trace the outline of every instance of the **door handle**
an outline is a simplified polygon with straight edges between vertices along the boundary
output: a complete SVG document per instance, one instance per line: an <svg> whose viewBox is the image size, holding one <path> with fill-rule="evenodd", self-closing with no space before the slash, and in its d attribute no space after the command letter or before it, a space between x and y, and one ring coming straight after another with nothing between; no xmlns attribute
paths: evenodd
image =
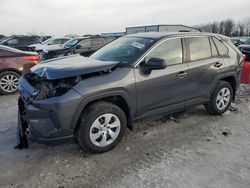
<svg viewBox="0 0 250 188"><path fill-rule="evenodd" d="M186 74L187 76L187 72L186 71L183 71L179 72L176 76L179 78L183 78Z"/></svg>
<svg viewBox="0 0 250 188"><path fill-rule="evenodd" d="M220 62L218 62L214 64L214 67L218 68L222 66L224 64Z"/></svg>

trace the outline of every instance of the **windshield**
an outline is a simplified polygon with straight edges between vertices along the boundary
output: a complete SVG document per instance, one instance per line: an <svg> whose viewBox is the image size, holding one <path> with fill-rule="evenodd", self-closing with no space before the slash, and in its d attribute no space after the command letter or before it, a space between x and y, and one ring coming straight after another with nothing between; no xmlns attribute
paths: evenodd
<svg viewBox="0 0 250 188"><path fill-rule="evenodd" d="M250 38L249 38L245 41L245 45L246 44L250 45Z"/></svg>
<svg viewBox="0 0 250 188"><path fill-rule="evenodd" d="M65 43L66 48L67 47L70 47L75 45L78 41L77 39L72 39L68 41Z"/></svg>
<svg viewBox="0 0 250 188"><path fill-rule="evenodd" d="M130 63L141 54L141 52L149 46L149 45L155 40L147 38L131 37L122 37L108 44L90 56L90 58L91 58L104 61L117 61L117 62L126 64Z"/></svg>

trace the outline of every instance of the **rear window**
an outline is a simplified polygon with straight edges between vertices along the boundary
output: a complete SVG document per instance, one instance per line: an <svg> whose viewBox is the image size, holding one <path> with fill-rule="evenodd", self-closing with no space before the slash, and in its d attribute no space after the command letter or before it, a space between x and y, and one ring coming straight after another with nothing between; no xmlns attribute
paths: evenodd
<svg viewBox="0 0 250 188"><path fill-rule="evenodd" d="M199 60L201 59L205 59L211 57L211 52L210 48L209 39L208 37L189 37L191 38L187 38L189 44L190 54L190 60L193 61Z"/></svg>
<svg viewBox="0 0 250 188"><path fill-rule="evenodd" d="M217 39L218 38L213 37L213 41L215 42L215 46L216 45L220 55L224 55L228 54L228 49L222 42Z"/></svg>

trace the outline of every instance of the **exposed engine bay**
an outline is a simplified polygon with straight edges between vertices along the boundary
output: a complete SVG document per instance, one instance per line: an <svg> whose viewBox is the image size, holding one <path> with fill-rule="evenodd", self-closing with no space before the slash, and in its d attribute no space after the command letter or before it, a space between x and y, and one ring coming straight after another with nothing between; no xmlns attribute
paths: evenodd
<svg viewBox="0 0 250 188"><path fill-rule="evenodd" d="M53 80L47 80L46 78L42 78L37 75L33 73L29 73L25 75L24 74L25 79L37 90L37 95L35 98L36 100L49 98L52 97L60 96L64 94L80 81L91 77L103 75L108 73L112 71L110 70L103 70L105 71L101 71L93 73L89 73L89 74L72 77L59 79Z"/></svg>

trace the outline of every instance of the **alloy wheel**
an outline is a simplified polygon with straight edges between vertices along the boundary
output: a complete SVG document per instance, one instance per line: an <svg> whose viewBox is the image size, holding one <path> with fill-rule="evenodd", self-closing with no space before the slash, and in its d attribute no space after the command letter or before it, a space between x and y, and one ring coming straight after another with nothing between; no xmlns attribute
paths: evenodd
<svg viewBox="0 0 250 188"><path fill-rule="evenodd" d="M218 94L216 98L216 106L219 110L223 110L227 107L230 102L231 97L231 93L229 89L225 87L221 89L218 93Z"/></svg>
<svg viewBox="0 0 250 188"><path fill-rule="evenodd" d="M121 123L119 119L116 115L109 113L99 116L94 122L93 122L90 129L90 134L89 132L91 142L95 145L100 147L104 147L109 145L115 141L119 135L121 128Z"/></svg>
<svg viewBox="0 0 250 188"><path fill-rule="evenodd" d="M11 74L7 74L1 78L0 82L0 86L3 91L7 93L11 93L16 91L18 86L19 78L17 75Z"/></svg>

